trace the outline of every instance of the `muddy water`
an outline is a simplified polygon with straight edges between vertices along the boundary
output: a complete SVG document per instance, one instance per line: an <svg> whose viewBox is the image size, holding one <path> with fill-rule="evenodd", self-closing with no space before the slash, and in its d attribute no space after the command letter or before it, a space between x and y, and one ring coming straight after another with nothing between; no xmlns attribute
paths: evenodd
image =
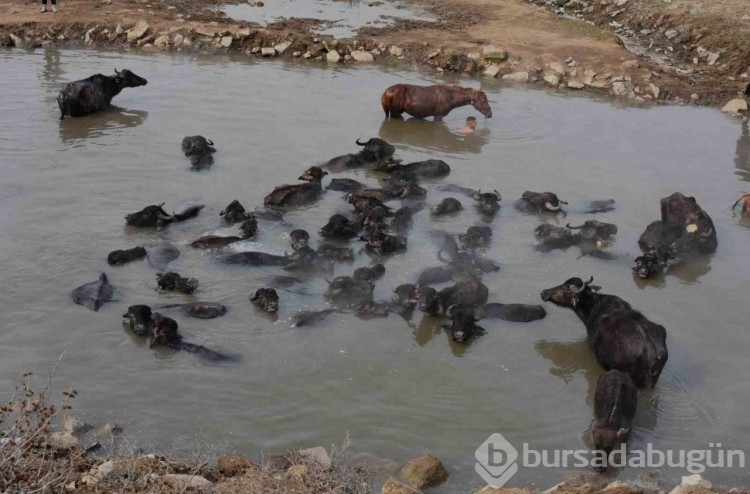
<svg viewBox="0 0 750 494"><path fill-rule="evenodd" d="M253 2L225 6L221 8L231 19L254 22L263 25L267 25L282 19L297 18L322 20L321 26L313 31L321 34L327 34L337 37L353 36L358 29L365 27L385 27L400 19L430 21L435 19L425 13L408 5L396 3L370 2L358 0L282 0L267 2L261 7L255 6Z"/></svg>
<svg viewBox="0 0 750 494"><path fill-rule="evenodd" d="M502 262L502 271L485 277L493 301L539 303L539 291L573 276L593 276L606 292L618 294L668 329L670 360L653 396L643 398L631 443L637 447L706 449L709 442L742 449L750 437L748 376L747 281L750 275L748 233L728 209L750 176L750 139L747 128L711 110L683 108L625 109L603 102L485 84L495 117L481 120L477 134L463 138L454 132L473 111L457 109L441 124L417 121L383 122L378 98L384 87L397 82L432 83L429 76L367 68L326 69L233 59L17 50L0 52L2 178L0 182L0 263L4 288L0 292L0 385L9 391L25 369L44 375L66 351L55 381L61 386L75 384L81 392L77 405L88 422L120 421L132 443L142 447L192 449L198 436L215 451L278 452L287 447L338 443L349 430L356 449L400 461L427 450L443 458L453 475L441 492L464 492L482 483L474 471L474 451L491 433L499 432L518 447L525 442L535 449L582 449L591 417L590 398L599 370L583 342L584 328L572 312L550 307L547 319L528 325L483 321L488 334L466 349L452 344L434 320L417 313L410 322L397 317L365 322L348 315L334 317L315 328L291 329L289 320L297 310L323 308L324 281L315 279L282 294L278 319L255 313L247 298L275 270L222 265L213 253L193 250L186 245L201 234L234 232L220 223L218 212L235 197L248 207L262 204L262 197L277 184L293 182L305 167L355 149L354 139L378 135L392 142L403 160L435 158L449 162L454 170L446 182L501 191L505 205L492 223L496 235L488 255ZM712 260L682 266L655 283L635 283L629 270L641 229L659 216L658 199L677 190L696 195L717 226L720 248ZM534 250L532 232L541 219L516 212L510 204L525 190L553 190L570 202L568 221L578 224L591 216L581 214L590 199L615 198L618 210L597 217L620 226L614 261L578 256L576 249L541 254ZM238 363L213 367L187 354L153 350L123 330L120 317L126 306L198 300L222 302L231 308L225 318L203 321L175 315L186 339L239 356ZM147 86L122 92L114 109L91 117L59 121L55 98L61 83L116 68L128 68L150 80ZM413 280L422 268L438 264L432 230L457 232L479 221L468 199L461 199L468 208L456 217L437 221L420 211L409 239L409 253L387 260L387 276L377 283L376 298L387 299L393 286ZM183 251L170 268L201 281L195 298L155 293L155 271L143 261L112 269L105 262L108 251L169 239ZM284 253L292 226L316 231L330 213L348 211L340 193L330 193L316 206L287 215L287 225L260 222L261 236L233 248ZM169 209L188 199L207 204L198 218L156 233L125 228L122 215L161 201ZM70 302L69 291L104 271L118 290L118 300L95 313ZM214 138L219 149L213 169L192 173L179 148L181 137L198 133ZM582 468L520 469L512 484L552 485L566 474L587 474ZM747 482L743 470L711 470L706 475L721 485ZM338 265L335 274L345 274L372 261L360 254L353 265ZM687 471L664 468L660 478L674 480ZM347 175L375 185L376 178L360 170ZM627 469L614 474L633 479L649 469ZM430 185L429 204L445 197Z"/></svg>

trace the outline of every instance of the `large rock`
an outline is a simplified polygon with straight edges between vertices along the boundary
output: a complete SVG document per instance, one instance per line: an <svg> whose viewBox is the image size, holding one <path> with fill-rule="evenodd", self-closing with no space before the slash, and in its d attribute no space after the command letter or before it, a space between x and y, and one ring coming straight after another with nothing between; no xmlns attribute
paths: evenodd
<svg viewBox="0 0 750 494"><path fill-rule="evenodd" d="M699 474L692 474L694 475L683 476L682 479L681 485L686 486L695 486L710 489L712 488L712 484L709 480L705 479Z"/></svg>
<svg viewBox="0 0 750 494"><path fill-rule="evenodd" d="M64 431L74 436L79 437L83 436L86 432L90 431L93 427L74 416L70 415L66 415L63 420L63 427Z"/></svg>
<svg viewBox="0 0 750 494"><path fill-rule="evenodd" d="M251 461L244 457L240 456L223 456L218 459L218 468L221 473L228 476L233 476L243 472L245 470L255 466Z"/></svg>
<svg viewBox="0 0 750 494"><path fill-rule="evenodd" d="M748 108L747 102L741 98L737 98L731 100L722 107L722 112L734 115L740 112L747 112Z"/></svg>
<svg viewBox="0 0 750 494"><path fill-rule="evenodd" d="M329 468L332 466L332 462L328 452L324 447L316 447L297 451L299 455L309 460L313 460L325 468Z"/></svg>
<svg viewBox="0 0 750 494"><path fill-rule="evenodd" d="M421 492L413 487L406 484L392 477L386 481L381 490L381 494L422 494Z"/></svg>
<svg viewBox="0 0 750 494"><path fill-rule="evenodd" d="M492 45L484 46L483 53L485 60L499 62L503 62L508 59L508 55L507 51L499 48Z"/></svg>
<svg viewBox="0 0 750 494"><path fill-rule="evenodd" d="M649 88L654 98L658 100L659 99L660 91L661 91L659 87L652 83L649 83Z"/></svg>
<svg viewBox="0 0 750 494"><path fill-rule="evenodd" d="M432 487L444 483L448 476L448 472L438 458L432 455L428 454L408 461L401 470L402 476L411 484L419 488Z"/></svg>
<svg viewBox="0 0 750 494"><path fill-rule="evenodd" d="M351 56L354 61L362 63L370 63L374 62L374 56L370 53L366 51L362 50L351 51Z"/></svg>
<svg viewBox="0 0 750 494"><path fill-rule="evenodd" d="M160 36L154 41L154 45L159 48L163 49L169 46L169 36L167 35L161 35L163 36Z"/></svg>
<svg viewBox="0 0 750 494"><path fill-rule="evenodd" d="M550 74L551 75L547 75L544 77L544 81L551 86L555 87L559 87L560 81L559 76Z"/></svg>
<svg viewBox="0 0 750 494"><path fill-rule="evenodd" d="M179 33L178 33L174 35L173 40L173 44L176 48L182 45L185 39L183 35Z"/></svg>
<svg viewBox="0 0 750 494"><path fill-rule="evenodd" d="M183 492L189 489L192 489L196 491L207 491L212 489L213 485L210 481L203 477L199 476L180 474L165 474L163 477L164 482L178 490Z"/></svg>
<svg viewBox="0 0 750 494"><path fill-rule="evenodd" d="M488 65L485 70L484 72L484 76L495 78L500 74L500 67L496 65Z"/></svg>
<svg viewBox="0 0 750 494"><path fill-rule="evenodd" d="M609 494L643 494L644 490L641 488L623 481L614 481L606 486L601 492Z"/></svg>
<svg viewBox="0 0 750 494"><path fill-rule="evenodd" d="M562 63L558 62L552 62L548 64L549 69L554 73L559 76L564 76L565 74L565 67Z"/></svg>
<svg viewBox="0 0 750 494"><path fill-rule="evenodd" d="M276 53L275 49L272 47L262 47L260 51L261 55L265 57L270 57L275 55Z"/></svg>
<svg viewBox="0 0 750 494"><path fill-rule="evenodd" d="M403 55L403 49L395 45L392 45L389 49L389 53L395 57L399 57Z"/></svg>
<svg viewBox="0 0 750 494"><path fill-rule="evenodd" d="M231 46L233 42L233 38L230 34L229 36L223 36L220 41L221 46L222 46L226 48L232 47Z"/></svg>
<svg viewBox="0 0 750 494"><path fill-rule="evenodd" d="M128 30L127 35L127 41L130 43L134 42L141 38L147 34L150 28L148 24L140 20L137 24Z"/></svg>
<svg viewBox="0 0 750 494"><path fill-rule="evenodd" d="M623 81L616 81L612 83L612 90L614 95L620 97L628 97L633 93L632 88L629 82Z"/></svg>
<svg viewBox="0 0 750 494"><path fill-rule="evenodd" d="M51 447L58 450L72 450L81 448L82 444L80 440L68 432L54 432L56 433L49 434L47 438L47 444Z"/></svg>
<svg viewBox="0 0 750 494"><path fill-rule="evenodd" d="M340 61L341 57L339 53L334 49L332 49L326 53L326 61L330 63L337 63Z"/></svg>
<svg viewBox="0 0 750 494"><path fill-rule="evenodd" d="M195 33L199 34L199 35L207 37L212 38L216 36L216 31L206 26L200 26L195 28Z"/></svg>
<svg viewBox="0 0 750 494"><path fill-rule="evenodd" d="M567 87L570 89L579 90L584 89L585 86L581 81L572 80L567 82Z"/></svg>
<svg viewBox="0 0 750 494"><path fill-rule="evenodd" d="M514 72L516 73L507 74L502 76L502 80L506 81L511 82L523 83L528 82L529 78L528 72Z"/></svg>
<svg viewBox="0 0 750 494"><path fill-rule="evenodd" d="M291 45L293 43L289 42L284 42L278 44L274 46L274 48L278 54L283 55L286 51Z"/></svg>

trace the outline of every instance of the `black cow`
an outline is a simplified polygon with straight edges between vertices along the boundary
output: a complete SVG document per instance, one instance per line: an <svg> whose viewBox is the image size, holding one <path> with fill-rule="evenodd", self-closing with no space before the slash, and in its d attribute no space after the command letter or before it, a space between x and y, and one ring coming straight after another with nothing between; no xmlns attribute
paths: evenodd
<svg viewBox="0 0 750 494"><path fill-rule="evenodd" d="M472 226L468 228L466 233L458 235L458 238L464 249L471 250L482 249L489 246L493 233L491 228L487 226Z"/></svg>
<svg viewBox="0 0 750 494"><path fill-rule="evenodd" d="M123 265L130 262L144 258L148 254L145 248L141 246L138 246L133 248L125 250L116 250L109 253L107 259L109 265Z"/></svg>
<svg viewBox="0 0 750 494"><path fill-rule="evenodd" d="M480 306L487 302L489 290L485 285L477 281L461 281L452 286L445 288L439 292L433 288L429 287L419 287L418 291L419 299L419 307L423 312L434 315L438 315L445 314L449 306L456 304L464 304Z"/></svg>
<svg viewBox="0 0 750 494"><path fill-rule="evenodd" d="M79 117L100 111L108 107L113 97L117 95L125 88L142 86L147 84L147 80L126 69L119 71L115 70L115 76L107 76L100 74L93 75L88 78L68 83L63 86L57 98L62 120L67 115L73 117Z"/></svg>
<svg viewBox="0 0 750 494"><path fill-rule="evenodd" d="M199 283L197 279L193 278L184 278L174 271L161 274L156 274L157 282L159 290L171 291L175 291L187 294L193 293L197 288Z"/></svg>
<svg viewBox="0 0 750 494"><path fill-rule="evenodd" d="M479 308L475 305L465 304L454 304L447 308L444 315L451 321L446 327L450 332L453 340L458 343L469 343L486 333L485 329L475 324L479 319L477 312Z"/></svg>
<svg viewBox="0 0 750 494"><path fill-rule="evenodd" d="M254 306L265 312L272 313L278 312L279 304L279 297L275 289L271 288L259 288L250 299Z"/></svg>
<svg viewBox="0 0 750 494"><path fill-rule="evenodd" d="M341 171L362 166L368 163L376 163L392 156L395 152L395 147L383 140L378 138L372 138L365 142L361 142L357 138L356 145L364 147L361 151L355 154L347 154L333 158L324 164L323 167L336 171Z"/></svg>
<svg viewBox="0 0 750 494"><path fill-rule="evenodd" d="M344 240L353 238L359 235L361 230L361 226L354 222L349 221L346 217L340 214L334 214L329 219L326 225L325 225L320 229L319 233L322 238L336 240Z"/></svg>
<svg viewBox="0 0 750 494"><path fill-rule="evenodd" d="M393 173L403 171L411 171L415 173L420 177L433 179L442 178L449 175L451 170L450 166L445 161L432 159L423 161L410 163L405 165L396 160L392 160L373 166L373 170L388 173Z"/></svg>
<svg viewBox="0 0 750 494"><path fill-rule="evenodd" d="M595 470L601 472L606 470L606 460L615 447L622 442L626 441L637 410L637 389L630 376L618 370L613 369L599 377L595 393L594 412L594 418L591 428L591 437L595 452L599 456L600 460L596 462Z"/></svg>
<svg viewBox="0 0 750 494"><path fill-rule="evenodd" d="M633 309L630 304L615 295L597 294L599 288L591 285L593 277L585 283L579 278L571 278L561 285L542 291L541 300L572 309L586 326L588 342L592 349L598 362L605 370L616 369L630 374L638 388L654 388L668 358L666 343L666 331L664 327L650 321L640 313Z"/></svg>
<svg viewBox="0 0 750 494"><path fill-rule="evenodd" d="M373 297L374 285L369 281L362 279L358 279L348 276L335 277L333 281L328 281L328 288L325 293L325 297L333 307L356 307L363 303L373 301Z"/></svg>
<svg viewBox="0 0 750 494"><path fill-rule="evenodd" d="M482 193L481 190L477 190L473 195L473 199L477 202L477 207L482 215L493 216L500 208L500 202L502 198L501 194L496 190L489 192Z"/></svg>
<svg viewBox="0 0 750 494"><path fill-rule="evenodd" d="M179 213L167 214L162 207L164 203L157 205L151 205L146 207L140 211L125 216L126 223L131 226L147 228L162 228L173 222L180 222L197 216L200 211L205 206L201 205L191 206Z"/></svg>
<svg viewBox="0 0 750 494"><path fill-rule="evenodd" d="M460 212L463 208L461 202L454 198L444 198L438 205L432 207L430 211L432 215L436 216L440 216Z"/></svg>
<svg viewBox="0 0 750 494"><path fill-rule="evenodd" d="M153 313L151 317L152 323L152 327L151 334L149 338L149 349L158 346L165 346L176 350L187 351L209 361L222 361L231 360L231 358L225 355L207 348L201 345L197 345L192 343L184 342L182 336L179 332L177 322L170 318L165 317L158 313Z"/></svg>
<svg viewBox="0 0 750 494"><path fill-rule="evenodd" d="M183 139L181 147L186 157L190 158L191 164L194 169L201 169L210 167L214 162L212 154L216 152L213 141L197 134L196 136L188 136Z"/></svg>
<svg viewBox="0 0 750 494"><path fill-rule="evenodd" d="M697 203L694 197L687 197L678 191L660 200L662 221L668 229L676 235L677 239L672 242L671 247L676 254L691 254L710 255L716 251L718 244L715 228L710 217Z"/></svg>
<svg viewBox="0 0 750 494"><path fill-rule="evenodd" d="M226 222L231 224L241 222L255 217L252 213L248 213L238 200L233 200L230 204L221 211L220 215Z"/></svg>
<svg viewBox="0 0 750 494"><path fill-rule="evenodd" d="M525 191L522 195L521 199L515 203L516 209L526 212L540 213L543 212L554 212L552 213L565 212L561 209L561 205L567 205L568 203L559 199L557 195L551 192L540 192Z"/></svg>

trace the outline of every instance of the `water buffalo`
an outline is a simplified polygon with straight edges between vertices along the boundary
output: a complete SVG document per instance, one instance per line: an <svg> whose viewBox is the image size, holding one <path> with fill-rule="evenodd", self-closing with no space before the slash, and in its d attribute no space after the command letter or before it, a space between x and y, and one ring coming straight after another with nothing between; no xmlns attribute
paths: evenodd
<svg viewBox="0 0 750 494"><path fill-rule="evenodd" d="M479 278L483 272L485 273L499 270L500 269L495 262L478 255L476 252L471 250L467 251L460 250L456 241L453 236L444 232L439 232L442 234L443 244L437 255L439 260L448 264L454 275L471 279Z"/></svg>
<svg viewBox="0 0 750 494"><path fill-rule="evenodd" d="M410 284L403 284L396 287L393 291L394 295L393 299L395 303L406 309L410 310L415 308L419 301L419 296L417 286Z"/></svg>
<svg viewBox="0 0 750 494"><path fill-rule="evenodd" d="M694 197L687 197L678 191L660 200L662 221L667 229L679 234L676 240L672 243L671 247L676 254L696 254L707 255L712 254L716 251L718 244L715 228L710 217L697 203Z"/></svg>
<svg viewBox="0 0 750 494"><path fill-rule="evenodd" d="M445 311L445 316L451 321L447 327L454 342L467 344L486 333L485 329L475 324L479 319L477 313L479 308L475 305L460 303L449 306Z"/></svg>
<svg viewBox="0 0 750 494"><path fill-rule="evenodd" d="M473 250L487 248L490 244L493 233L491 228L486 226L472 226L468 228L466 233L460 234L458 236L459 241L464 249Z"/></svg>
<svg viewBox="0 0 750 494"><path fill-rule="evenodd" d="M304 230L300 229L296 229L291 231L289 235L292 249L295 251L298 251L307 247L308 247L310 237L308 232Z"/></svg>
<svg viewBox="0 0 750 494"><path fill-rule="evenodd" d="M241 264L253 266L287 266L291 260L287 255L280 256L262 252L249 251L229 255L224 258L224 261L231 264Z"/></svg>
<svg viewBox="0 0 750 494"><path fill-rule="evenodd" d="M445 314L446 309L452 305L457 304L464 304L480 306L487 302L489 290L485 285L477 281L461 281L452 286L445 288L439 292L430 287L420 287L418 290L420 310L428 314L439 315Z"/></svg>
<svg viewBox="0 0 750 494"><path fill-rule="evenodd" d="M590 202L589 209L584 213L591 214L611 211L615 209L615 200L611 199L605 200L595 200Z"/></svg>
<svg viewBox="0 0 750 494"><path fill-rule="evenodd" d="M377 318L387 317L390 311L390 307L388 304L378 303L371 301L367 301L356 305L353 309L354 314L361 319L365 319L365 320Z"/></svg>
<svg viewBox="0 0 750 494"><path fill-rule="evenodd" d="M223 361L230 360L230 357L202 346L191 343L184 342L182 336L179 332L177 322L170 318L165 317L158 313L152 313L152 327L151 334L149 338L149 349L158 346L165 346L176 350L187 351L209 361Z"/></svg>
<svg viewBox="0 0 750 494"><path fill-rule="evenodd" d="M373 297L374 285L368 281L347 276L340 276L331 281L327 281L329 286L325 293L325 297L333 307L353 307L365 302L371 302Z"/></svg>
<svg viewBox="0 0 750 494"><path fill-rule="evenodd" d="M227 310L226 306L218 303L210 302L191 302L193 303L179 304L169 304L155 307L155 309L160 310L179 309L186 315L194 318L203 319L211 319L220 317L226 314Z"/></svg>
<svg viewBox="0 0 750 494"><path fill-rule="evenodd" d="M333 240L345 240L353 238L359 235L361 230L361 226L355 223L350 221L344 216L340 214L334 214L329 219L327 223L321 229L319 233L322 238Z"/></svg>
<svg viewBox="0 0 750 494"><path fill-rule="evenodd" d="M566 228L573 230L578 230L572 237L574 244L581 248L582 252L585 254L610 246L614 241L614 237L618 231L616 225L609 223L601 222L594 220L587 220L583 225L577 226L566 225Z"/></svg>
<svg viewBox="0 0 750 494"><path fill-rule="evenodd" d="M395 153L395 147L383 140L378 138L372 138L365 142L361 142L358 138L355 143L364 148L356 154L348 154L332 158L322 166L335 172L342 171L363 166L369 163L377 163L390 157Z"/></svg>
<svg viewBox="0 0 750 494"><path fill-rule="evenodd" d="M394 234L404 236L412 226L413 220L413 213L411 209L405 206L395 211L391 222L388 229Z"/></svg>
<svg viewBox="0 0 750 494"><path fill-rule="evenodd" d="M250 299L253 305L264 312L273 313L278 312L279 304L279 297L275 289L271 288L259 288Z"/></svg>
<svg viewBox="0 0 750 494"><path fill-rule="evenodd" d="M269 207L287 207L302 206L310 204L318 200L323 192L321 185L321 180L327 173L318 167L314 166L304 172L298 179L306 182L299 184L278 186L269 194L264 199L264 206Z"/></svg>
<svg viewBox="0 0 750 494"><path fill-rule="evenodd" d="M197 288L199 283L197 279L193 278L184 278L175 272L168 272L164 273L156 274L158 289L160 290L171 291L175 291L187 294L193 293Z"/></svg>
<svg viewBox="0 0 750 494"><path fill-rule="evenodd" d="M100 74L93 75L85 79L65 84L62 88L57 98L58 105L61 113L61 120L67 115L73 117L79 117L100 111L108 107L113 97L117 95L125 88L142 86L147 84L147 80L138 76L126 68L121 71L115 70L115 76L107 76Z"/></svg>
<svg viewBox="0 0 750 494"><path fill-rule="evenodd" d="M743 194L733 205L732 208L733 211L740 203L742 204L741 209L741 215L744 217L750 217L750 193Z"/></svg>
<svg viewBox="0 0 750 494"><path fill-rule="evenodd" d="M485 93L476 89L445 85L421 86L402 84L397 84L386 89L381 98L381 102L386 118L400 118L404 112L419 119L433 116L435 121L439 121L454 108L471 105L487 118L492 118L492 112Z"/></svg>
<svg viewBox="0 0 750 494"><path fill-rule="evenodd" d="M146 257L147 253L145 248L141 246L139 246L125 250L116 250L109 253L107 259L108 264L113 265L122 265Z"/></svg>
<svg viewBox="0 0 750 494"><path fill-rule="evenodd" d="M453 281L453 274L451 270L441 266L435 267L427 268L420 272L417 279L417 286L421 287Z"/></svg>
<svg viewBox="0 0 750 494"><path fill-rule="evenodd" d="M407 246L407 241L405 237L387 234L382 231L375 231L368 237L365 249L368 253L380 256L392 254L406 250Z"/></svg>
<svg viewBox="0 0 750 494"><path fill-rule="evenodd" d="M348 193L346 197L348 203L350 203L358 213L366 215L375 208L381 208L386 215L390 213L391 208L385 205L383 202L376 198L372 197L358 197Z"/></svg>
<svg viewBox="0 0 750 494"><path fill-rule="evenodd" d="M203 236L191 243L190 246L196 248L208 249L213 248L220 248L236 242L249 239L255 236L258 230L257 222L254 217L243 222L241 226L240 225L241 236L225 236L209 235Z"/></svg>
<svg viewBox="0 0 750 494"><path fill-rule="evenodd" d="M537 248L540 250L565 249L574 244L573 234L570 229L544 223L540 225L534 230L534 234L537 240L538 244Z"/></svg>
<svg viewBox="0 0 750 494"><path fill-rule="evenodd" d="M300 327L313 326L324 320L326 318L332 313L339 312L335 309L324 309L317 311L302 311L295 314L293 318L292 325L294 327Z"/></svg>
<svg viewBox="0 0 750 494"><path fill-rule="evenodd" d="M631 305L617 296L598 294L599 287L592 286L593 277L585 283L579 278L571 278L561 285L541 291L541 300L572 309L586 326L588 342L598 362L605 370L616 369L630 374L637 387L650 389L655 386L668 358L666 343L666 331L664 327L650 321L640 313L633 309Z"/></svg>
<svg viewBox="0 0 750 494"><path fill-rule="evenodd" d="M146 248L148 264L159 271L163 271L169 263L176 259L180 256L180 252L178 248L169 242L165 241L151 247Z"/></svg>
<svg viewBox="0 0 750 494"><path fill-rule="evenodd" d="M320 257L336 261L343 261L348 262L354 260L354 250L351 248L338 246L327 243L321 243L315 251L315 253Z"/></svg>
<svg viewBox="0 0 750 494"><path fill-rule="evenodd" d="M521 199L515 203L516 209L525 212L539 213L544 212L565 212L561 209L561 205L567 205L568 203L559 199L557 195L551 192L539 192L525 191L522 195Z"/></svg>
<svg viewBox="0 0 750 494"><path fill-rule="evenodd" d="M384 275L386 271L384 265L380 263L378 263L370 267L365 267L357 268L353 273L352 277L357 280L363 280L371 283L379 279Z"/></svg>
<svg viewBox="0 0 750 494"><path fill-rule="evenodd" d="M463 208L462 204L457 199L448 197L444 199L438 204L430 209L431 214L435 216L440 216L460 212Z"/></svg>
<svg viewBox="0 0 750 494"><path fill-rule="evenodd" d="M98 311L101 306L105 303L113 300L114 292L113 286L109 284L106 274L102 273L97 281L93 282L87 283L73 290L71 294L74 303L84 306L93 311Z"/></svg>
<svg viewBox="0 0 750 494"><path fill-rule="evenodd" d="M473 195L473 199L478 202L476 205L481 214L491 216L495 214L500 208L500 202L502 198L499 192L496 190L489 192L482 193L481 190L477 190Z"/></svg>
<svg viewBox="0 0 750 494"><path fill-rule="evenodd" d="M214 162L213 154L216 150L212 141L200 135L188 136L183 139L181 147L185 156L190 158L191 164L194 169L202 169L210 167Z"/></svg>
<svg viewBox="0 0 750 494"><path fill-rule="evenodd" d="M126 223L131 226L145 228L163 228L173 222L178 222L193 218L204 208L204 205L193 205L178 213L174 213L170 215L165 212L163 208L164 203L157 205L151 205L146 207L140 211L125 216Z"/></svg>
<svg viewBox="0 0 750 494"><path fill-rule="evenodd" d="M284 270L291 271L297 271L327 273L333 272L334 267L332 261L321 256L314 250L308 246L301 248L288 257L288 261L284 267Z"/></svg>
<svg viewBox="0 0 750 494"><path fill-rule="evenodd" d="M444 184L436 187L438 191L453 193L459 193L464 195L468 197L473 197L474 193L476 192L475 189L454 184Z"/></svg>
<svg viewBox="0 0 750 494"><path fill-rule="evenodd" d="M540 305L515 304L489 303L479 308L478 316L482 319L500 319L512 322L530 322L541 319L546 318L546 310Z"/></svg>
<svg viewBox="0 0 750 494"><path fill-rule="evenodd" d="M150 307L146 305L135 305L128 307L127 312L122 317L126 320L124 321L134 333L143 336L150 334L152 330L152 311Z"/></svg>
<svg viewBox="0 0 750 494"><path fill-rule="evenodd" d="M248 213L238 200L234 200L220 212L220 216L228 223L232 224L245 221L254 218L253 214Z"/></svg>
<svg viewBox="0 0 750 494"><path fill-rule="evenodd" d="M443 178L449 175L451 170L450 166L445 161L432 159L423 161L410 163L403 165L400 161L394 160L389 160L373 166L373 170L386 173L409 172L413 172L419 177L431 179L436 179Z"/></svg>
<svg viewBox="0 0 750 494"><path fill-rule="evenodd" d="M366 187L365 185L353 179L345 178L333 178L326 187L326 190L330 190L344 192L352 192Z"/></svg>
<svg viewBox="0 0 750 494"><path fill-rule="evenodd" d="M637 389L630 376L616 369L612 369L599 377L596 389L594 403L594 419L591 426L591 437L595 452L598 457L595 461L595 471L602 472L606 470L608 456L618 444L627 440L637 409Z"/></svg>

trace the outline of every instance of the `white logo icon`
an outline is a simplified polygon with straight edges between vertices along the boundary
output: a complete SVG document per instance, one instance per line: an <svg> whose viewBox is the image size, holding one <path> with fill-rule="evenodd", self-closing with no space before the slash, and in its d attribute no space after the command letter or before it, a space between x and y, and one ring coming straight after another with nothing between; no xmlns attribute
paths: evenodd
<svg viewBox="0 0 750 494"><path fill-rule="evenodd" d="M500 488L518 471L518 466L516 462L518 458L518 452L500 433L494 433L476 450L475 455L477 462L475 466L476 471L491 487Z"/></svg>

